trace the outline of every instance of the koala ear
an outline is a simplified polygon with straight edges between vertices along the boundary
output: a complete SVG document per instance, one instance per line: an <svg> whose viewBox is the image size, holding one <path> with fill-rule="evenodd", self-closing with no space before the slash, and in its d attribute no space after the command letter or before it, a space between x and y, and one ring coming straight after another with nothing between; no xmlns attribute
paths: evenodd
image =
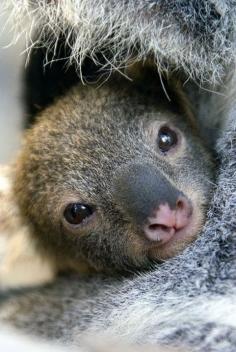
<svg viewBox="0 0 236 352"><path fill-rule="evenodd" d="M33 48L30 54L29 62L24 72L24 102L27 115L27 119L25 122L27 128L30 125L34 122L34 116L52 102L58 95L63 94L64 90L68 88L78 81L80 79L75 72L75 67L71 66L67 69L66 64L66 60L62 58L62 56L67 57L67 48L62 44L62 40L60 38L57 48L56 60L54 57L54 62L50 63L52 59L53 53L48 52L47 48L43 47ZM45 66L45 60L47 56L49 63Z"/></svg>
<svg viewBox="0 0 236 352"><path fill-rule="evenodd" d="M23 97L26 113L26 117L25 126L28 127L34 123L35 115L53 102L58 96L62 96L70 88L81 81L80 73L82 73L84 81L93 81L97 79L98 74L98 68L90 58L85 59L80 71L75 62L68 64L68 59L71 55L71 49L65 40L65 36L61 35L58 40L57 46L51 51L46 47L43 44L33 48L30 54L28 63L24 72L23 73L23 81L24 90ZM101 71L99 73L101 76Z"/></svg>
<svg viewBox="0 0 236 352"><path fill-rule="evenodd" d="M0 289L20 288L48 283L54 280L56 273L54 265L51 260L41 256L38 252L37 247L31 237L31 228L29 224L22 220L13 191L12 186L13 166L0 166L0 201L1 205L0 212Z"/></svg>
<svg viewBox="0 0 236 352"><path fill-rule="evenodd" d="M58 41L58 44L55 51L51 52L45 46L41 45L32 49L29 59L29 62L24 72L24 102L27 115L27 120L25 121L26 127L30 126L34 121L34 116L52 102L56 97L61 95L74 84L80 80L77 74L75 65L68 66L65 58L69 56L70 49L66 46L61 35ZM45 66L46 57L48 62Z"/></svg>

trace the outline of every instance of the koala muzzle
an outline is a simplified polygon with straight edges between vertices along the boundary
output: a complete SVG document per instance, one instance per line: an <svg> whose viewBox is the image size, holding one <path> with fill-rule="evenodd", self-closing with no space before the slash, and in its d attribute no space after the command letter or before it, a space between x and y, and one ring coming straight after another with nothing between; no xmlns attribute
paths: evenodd
<svg viewBox="0 0 236 352"><path fill-rule="evenodd" d="M185 229L191 221L192 213L192 204L185 195L174 186L171 183L157 168L151 165L133 164L119 170L114 179L114 186L113 199L126 218L130 219L134 224L141 228L143 233L148 240L153 241L160 241L162 244L168 242L175 234L179 230Z"/></svg>

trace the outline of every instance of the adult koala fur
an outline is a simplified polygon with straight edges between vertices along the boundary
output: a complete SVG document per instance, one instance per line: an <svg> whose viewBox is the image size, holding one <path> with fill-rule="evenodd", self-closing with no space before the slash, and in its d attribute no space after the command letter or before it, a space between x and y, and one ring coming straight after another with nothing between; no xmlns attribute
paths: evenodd
<svg viewBox="0 0 236 352"><path fill-rule="evenodd" d="M127 342L148 343L159 343L189 346L194 351L235 351L236 346L235 333L236 282L235 267L235 233L236 181L235 164L236 154L235 109L229 113L225 112L225 117L231 116L218 143L218 151L221 158L221 165L218 184L209 214L209 219L201 238L181 256L148 274L143 274L132 280L95 279L84 281L71 278L58 280L55 285L37 291L2 296L2 305L1 314L2 320L25 330L45 337L75 344L81 332L104 332L124 338ZM176 67L200 80L214 82L225 76L225 69L230 71L230 64L235 61L235 37L236 7L235 1L182 1L119 2L107 1L21 1L11 1L15 7L13 12L17 19L21 18L24 11L29 13L46 48L54 46L58 35L64 32L72 50L69 55L70 60L80 64L87 55L99 62L99 53L106 57L101 63L111 62L117 68L129 58L143 60L151 54L160 69ZM203 110L207 111L209 99L203 103Z"/></svg>
<svg viewBox="0 0 236 352"><path fill-rule="evenodd" d="M160 70L167 67L181 68L190 75L199 78L214 81L222 75L225 66L232 62L235 52L235 35L236 13L235 0L224 1L220 0L145 0L141 1L133 0L124 1L106 0L63 0L59 1L37 0L30 1L4 0L2 6L13 7L12 14L16 23L23 21L23 30L27 31L24 20L26 16L30 21L29 39L34 42L40 40L49 48L55 48L61 34L65 34L65 42L72 49L68 60L77 62L80 66L86 57L91 57L97 64L103 56L102 64L106 63L112 67L120 68L130 60L144 60L152 55ZM37 30L37 36L32 39L32 28Z"/></svg>
<svg viewBox="0 0 236 352"><path fill-rule="evenodd" d="M28 65L25 77L25 101L28 114L28 122L32 123L35 114L53 101L56 95L63 95L65 91L80 80L85 82L98 79L98 76L109 77L109 72L114 69L126 74L125 68L136 62L142 62L151 61L159 72L175 70L180 70L184 81L192 78L205 85L208 91L200 90L195 85L185 86L189 92L197 115L201 117L201 122L209 139L208 129L214 130L222 119L221 108L222 102L218 95L210 93L216 90L223 90L214 84L224 81L226 72L235 60L236 5L235 0L193 0L189 1L183 0L172 1L166 0L122 1L104 0L63 0L59 1L37 0L29 1L3 0L0 6L6 10L11 10L9 20L16 31L16 38L23 31L26 35L29 50Z"/></svg>

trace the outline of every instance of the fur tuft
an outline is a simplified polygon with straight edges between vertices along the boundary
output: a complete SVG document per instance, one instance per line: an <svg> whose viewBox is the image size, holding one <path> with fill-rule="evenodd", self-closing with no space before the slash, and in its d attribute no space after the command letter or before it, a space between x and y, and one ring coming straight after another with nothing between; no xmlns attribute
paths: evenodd
<svg viewBox="0 0 236 352"><path fill-rule="evenodd" d="M63 0L59 1L35 0L4 0L2 6L6 10L12 9L10 17L17 33L26 32L29 50L32 46L45 45L50 52L56 49L58 38L64 34L66 44L72 49L68 59L68 63L76 62L79 71L86 57L92 58L96 63L100 63L108 69L119 69L134 61L145 61L149 56L153 58L159 71L168 70L173 68L182 69L190 76L204 81L217 82L224 74L224 68L234 61L235 55L236 8L234 0L225 1L211 0L188 1L188 6L184 0L147 0L139 1L131 0L127 1L101 0Z"/></svg>

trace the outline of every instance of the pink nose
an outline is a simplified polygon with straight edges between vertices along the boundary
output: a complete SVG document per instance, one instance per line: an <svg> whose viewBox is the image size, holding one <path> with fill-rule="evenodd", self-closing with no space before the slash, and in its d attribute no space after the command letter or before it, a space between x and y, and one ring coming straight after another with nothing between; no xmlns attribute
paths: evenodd
<svg viewBox="0 0 236 352"><path fill-rule="evenodd" d="M175 234L179 230L183 229L191 222L192 214L192 208L191 204L186 197L180 196L177 201L174 209L171 209L167 203L160 205L158 209L153 212L152 216L148 217L147 222L143 229L145 235L149 240L154 241L159 241L163 244L169 241Z"/></svg>

